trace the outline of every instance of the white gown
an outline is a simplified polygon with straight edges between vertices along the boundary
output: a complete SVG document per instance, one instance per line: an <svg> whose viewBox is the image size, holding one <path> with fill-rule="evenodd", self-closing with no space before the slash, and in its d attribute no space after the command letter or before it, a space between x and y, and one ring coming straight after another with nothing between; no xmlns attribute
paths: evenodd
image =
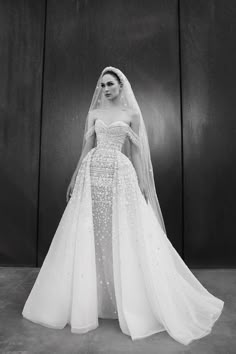
<svg viewBox="0 0 236 354"><path fill-rule="evenodd" d="M137 144L137 136L128 124L120 120L108 125L98 118L90 134L97 133L97 146L91 149L84 158L78 172L73 193L65 209L37 278L22 311L23 317L38 324L53 328L62 329L69 323L72 333L85 333L99 326L98 318L117 318L122 332L135 340L166 330L175 340L186 345L192 341L210 333L213 325L222 312L224 302L207 291L192 273L174 248L161 227L150 204L147 204L139 187L136 172L131 160L120 151L126 138L130 139L132 143Z"/></svg>

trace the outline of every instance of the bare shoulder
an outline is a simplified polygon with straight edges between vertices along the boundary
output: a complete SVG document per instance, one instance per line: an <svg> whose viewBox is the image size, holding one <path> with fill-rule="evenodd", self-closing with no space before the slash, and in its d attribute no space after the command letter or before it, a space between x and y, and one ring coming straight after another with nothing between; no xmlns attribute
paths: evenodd
<svg viewBox="0 0 236 354"><path fill-rule="evenodd" d="M139 112L133 109L129 108L127 109L126 110L126 111L130 118L132 120L136 118L137 119L139 119L140 114L139 113Z"/></svg>
<svg viewBox="0 0 236 354"><path fill-rule="evenodd" d="M127 112L128 116L129 115L131 126L132 128L136 128L133 130L138 130L140 122L140 116L139 112L132 109L128 109Z"/></svg>
<svg viewBox="0 0 236 354"><path fill-rule="evenodd" d="M96 113L97 110L95 109L91 110L88 112L88 115L90 119L94 117Z"/></svg>
<svg viewBox="0 0 236 354"><path fill-rule="evenodd" d="M90 110L88 114L88 122L90 126L93 125L96 118L96 110Z"/></svg>

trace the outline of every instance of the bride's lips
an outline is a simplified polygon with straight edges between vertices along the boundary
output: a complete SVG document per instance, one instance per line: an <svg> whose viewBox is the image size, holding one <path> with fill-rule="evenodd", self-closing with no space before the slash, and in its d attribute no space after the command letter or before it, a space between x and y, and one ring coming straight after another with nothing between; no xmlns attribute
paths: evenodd
<svg viewBox="0 0 236 354"><path fill-rule="evenodd" d="M104 95L106 96L107 97L108 97L112 94L108 93Z"/></svg>

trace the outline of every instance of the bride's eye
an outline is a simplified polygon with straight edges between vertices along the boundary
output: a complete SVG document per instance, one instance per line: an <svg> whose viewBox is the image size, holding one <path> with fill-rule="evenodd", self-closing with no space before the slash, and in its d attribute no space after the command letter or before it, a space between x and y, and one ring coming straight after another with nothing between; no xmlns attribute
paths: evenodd
<svg viewBox="0 0 236 354"><path fill-rule="evenodd" d="M104 87L106 86L103 84L101 84L102 89Z"/></svg>

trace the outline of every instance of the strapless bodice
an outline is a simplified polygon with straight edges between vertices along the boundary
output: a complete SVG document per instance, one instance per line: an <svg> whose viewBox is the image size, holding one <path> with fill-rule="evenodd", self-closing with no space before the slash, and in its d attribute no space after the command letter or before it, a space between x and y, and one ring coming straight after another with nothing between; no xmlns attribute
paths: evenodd
<svg viewBox="0 0 236 354"><path fill-rule="evenodd" d="M139 145L139 137L132 129L129 124L123 121L118 120L108 125L102 120L100 118L96 118L94 125L86 132L85 139L89 139L87 138L95 133L96 133L97 141L97 148L106 149L113 149L121 151L124 142L127 136L128 136L133 144Z"/></svg>
<svg viewBox="0 0 236 354"><path fill-rule="evenodd" d="M113 149L121 151L122 147L130 128L128 124L122 121L116 121L108 125L102 120L100 119L96 119L95 124L95 130L97 137L97 148Z"/></svg>

